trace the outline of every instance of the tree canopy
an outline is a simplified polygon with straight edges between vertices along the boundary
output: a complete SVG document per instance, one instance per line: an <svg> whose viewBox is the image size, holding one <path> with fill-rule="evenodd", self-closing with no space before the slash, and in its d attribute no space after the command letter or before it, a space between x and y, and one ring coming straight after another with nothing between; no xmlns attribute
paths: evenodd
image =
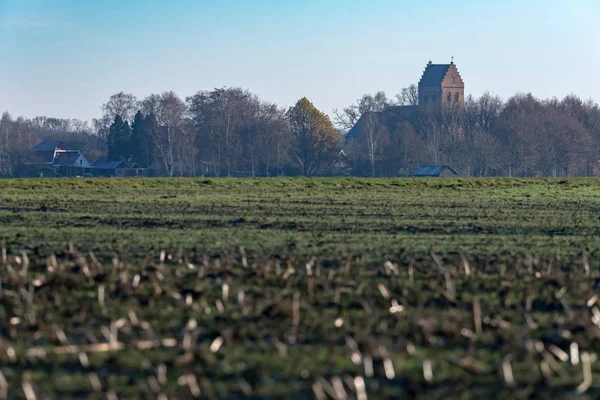
<svg viewBox="0 0 600 400"><path fill-rule="evenodd" d="M339 137L329 117L320 111L305 97L298 101L294 107L290 108L287 114L294 143L294 154L301 166L303 175L307 176L319 173L325 159L338 149L339 143Z"/></svg>
<svg viewBox="0 0 600 400"><path fill-rule="evenodd" d="M108 158L112 160L126 160L132 155L131 142L131 129L128 122L122 119L118 113L115 117L113 122L110 127L107 139L108 151Z"/></svg>

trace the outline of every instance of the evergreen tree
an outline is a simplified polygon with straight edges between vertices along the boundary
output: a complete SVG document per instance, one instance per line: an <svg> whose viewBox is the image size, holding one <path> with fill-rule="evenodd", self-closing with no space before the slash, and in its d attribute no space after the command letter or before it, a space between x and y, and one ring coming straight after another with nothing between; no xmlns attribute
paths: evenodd
<svg viewBox="0 0 600 400"><path fill-rule="evenodd" d="M128 159L131 154L130 144L131 138L131 129L128 122L123 120L120 115L116 115L114 120L109 129L109 132L107 140L108 148L108 155L109 159L114 160Z"/></svg>
<svg viewBox="0 0 600 400"><path fill-rule="evenodd" d="M143 120L143 136L141 157L141 161L145 167L148 167L154 163L155 159L155 154L157 154L157 146L161 146L161 142L159 132L159 127L157 119L151 111Z"/></svg>
<svg viewBox="0 0 600 400"><path fill-rule="evenodd" d="M145 163L144 154L144 150L143 148L145 139L144 124L144 118L142 113L139 110L135 115L134 120L131 127L131 138L129 147L131 151L131 155L134 161L141 163L143 167L146 167Z"/></svg>

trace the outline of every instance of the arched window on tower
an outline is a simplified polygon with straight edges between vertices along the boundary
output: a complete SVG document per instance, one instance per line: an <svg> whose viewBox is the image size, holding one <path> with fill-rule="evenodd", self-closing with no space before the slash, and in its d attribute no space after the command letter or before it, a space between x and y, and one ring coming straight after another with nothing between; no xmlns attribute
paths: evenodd
<svg viewBox="0 0 600 400"><path fill-rule="evenodd" d="M437 101L436 94L433 94L432 97L432 102L436 102Z"/></svg>
<svg viewBox="0 0 600 400"><path fill-rule="evenodd" d="M452 100L452 96L450 92L447 94L447 101L449 104Z"/></svg>
<svg viewBox="0 0 600 400"><path fill-rule="evenodd" d="M429 102L429 94L425 93L424 98L424 102L427 103Z"/></svg>
<svg viewBox="0 0 600 400"><path fill-rule="evenodd" d="M459 102L460 96L458 92L456 92L455 95L455 102Z"/></svg>

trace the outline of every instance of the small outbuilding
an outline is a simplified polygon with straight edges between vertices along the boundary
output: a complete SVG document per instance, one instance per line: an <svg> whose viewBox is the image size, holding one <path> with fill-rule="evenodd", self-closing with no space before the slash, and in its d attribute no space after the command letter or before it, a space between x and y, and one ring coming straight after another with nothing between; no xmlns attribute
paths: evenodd
<svg viewBox="0 0 600 400"><path fill-rule="evenodd" d="M453 169L447 165L442 165L440 166L422 166L414 173L413 177L455 177L459 174Z"/></svg>
<svg viewBox="0 0 600 400"><path fill-rule="evenodd" d="M96 176L115 177L133 177L142 176L144 169L139 166L136 162L129 161L113 160L108 159L108 157L101 157L94 163L93 170Z"/></svg>

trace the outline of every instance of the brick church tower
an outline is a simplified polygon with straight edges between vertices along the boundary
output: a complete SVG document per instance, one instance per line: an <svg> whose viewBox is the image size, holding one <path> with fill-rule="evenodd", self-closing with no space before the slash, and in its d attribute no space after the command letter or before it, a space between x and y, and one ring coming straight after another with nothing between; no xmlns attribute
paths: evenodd
<svg viewBox="0 0 600 400"><path fill-rule="evenodd" d="M379 112L367 113L371 122L371 116L376 115L376 121L386 127L392 133L401 122L408 122L419 131L420 117L430 114L440 115L443 111L451 108L464 106L465 97L464 82L453 60L450 64L434 64L430 61L427 65L418 85L418 105L389 106ZM360 137L368 126L367 119L364 114L345 135L346 139Z"/></svg>
<svg viewBox="0 0 600 400"><path fill-rule="evenodd" d="M419 112L430 111L440 111L446 108L460 106L464 106L464 83L456 66L453 61L449 64L434 64L430 61L425 70L418 85L419 107Z"/></svg>

